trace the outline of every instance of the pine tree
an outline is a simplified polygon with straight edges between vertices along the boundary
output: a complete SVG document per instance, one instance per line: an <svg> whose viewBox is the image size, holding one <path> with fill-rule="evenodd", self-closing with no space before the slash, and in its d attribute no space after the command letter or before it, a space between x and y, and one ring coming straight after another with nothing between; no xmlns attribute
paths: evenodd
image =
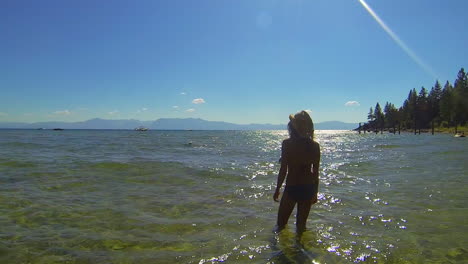
<svg viewBox="0 0 468 264"><path fill-rule="evenodd" d="M374 114L375 118L376 128L380 128L382 131L384 124L384 116L381 108L379 103L377 103L374 110Z"/></svg>
<svg viewBox="0 0 468 264"><path fill-rule="evenodd" d="M454 83L454 99L453 97L454 105L454 117L455 125L461 124L464 125L468 120L468 77L463 68L461 68Z"/></svg>
<svg viewBox="0 0 468 264"><path fill-rule="evenodd" d="M373 109L374 108L370 107L370 111L369 111L367 119L368 119L371 124L373 122L375 118Z"/></svg>
<svg viewBox="0 0 468 264"><path fill-rule="evenodd" d="M408 123L411 122L411 126L415 131L417 127L417 95L416 90L414 87L413 90L411 90L408 96L408 104L409 118Z"/></svg>
<svg viewBox="0 0 468 264"><path fill-rule="evenodd" d="M389 127L391 122L390 103L387 101L384 107L384 111L383 109L384 115L384 119L385 127Z"/></svg>
<svg viewBox="0 0 468 264"><path fill-rule="evenodd" d="M427 128L429 120L430 120L429 116L428 105L428 95L427 91L425 87L422 87L418 95L416 105L417 105L416 110L416 118L418 125L419 129L423 128Z"/></svg>
<svg viewBox="0 0 468 264"><path fill-rule="evenodd" d="M434 86L431 90L428 96L428 101L429 113L430 121L437 121L439 126L441 121L440 116L440 107L439 107L442 94L442 89L440 84L438 80L437 80Z"/></svg>
<svg viewBox="0 0 468 264"><path fill-rule="evenodd" d="M401 122L400 122L404 127L405 128L410 128L411 126L411 125L408 120L411 120L410 113L410 106L409 101L407 98L400 109L400 115Z"/></svg>
<svg viewBox="0 0 468 264"><path fill-rule="evenodd" d="M387 102L384 108L384 112L385 126L389 128L393 128L393 131L395 131L395 127L397 120L397 115L398 111L395 106L391 103Z"/></svg>
<svg viewBox="0 0 468 264"><path fill-rule="evenodd" d="M441 94L441 98L439 103L440 113L441 120L445 122L447 127L451 126L453 123L453 117L454 107L453 98L454 100L453 92L453 88L451 84L447 81L443 89Z"/></svg>

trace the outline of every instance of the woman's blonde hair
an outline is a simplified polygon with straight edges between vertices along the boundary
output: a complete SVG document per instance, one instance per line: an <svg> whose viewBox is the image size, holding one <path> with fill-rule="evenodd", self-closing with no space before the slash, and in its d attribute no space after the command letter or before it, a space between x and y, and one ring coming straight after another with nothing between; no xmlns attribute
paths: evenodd
<svg viewBox="0 0 468 264"><path fill-rule="evenodd" d="M288 125L289 131L290 129L290 134L293 133L297 133L299 137L313 139L314 135L314 125L312 120L309 114L305 111L301 111L292 116L292 113L289 117L290 121ZM291 130L295 130L292 133Z"/></svg>

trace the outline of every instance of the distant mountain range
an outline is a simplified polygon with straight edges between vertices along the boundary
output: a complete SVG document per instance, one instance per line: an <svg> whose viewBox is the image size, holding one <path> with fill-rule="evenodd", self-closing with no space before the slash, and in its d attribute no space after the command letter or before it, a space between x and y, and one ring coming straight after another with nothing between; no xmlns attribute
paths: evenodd
<svg viewBox="0 0 468 264"><path fill-rule="evenodd" d="M0 128L21 129L51 129L55 128L70 129L133 129L142 126L154 130L282 130L286 129L286 124L237 124L219 121L209 121L197 118L186 118L182 119L176 118L163 118L153 121L141 121L133 119L121 120L109 120L96 118L80 122L44 122L30 123L0 122ZM351 130L356 128L359 124L351 123L347 123L336 121L329 121L315 124L315 129L320 130Z"/></svg>

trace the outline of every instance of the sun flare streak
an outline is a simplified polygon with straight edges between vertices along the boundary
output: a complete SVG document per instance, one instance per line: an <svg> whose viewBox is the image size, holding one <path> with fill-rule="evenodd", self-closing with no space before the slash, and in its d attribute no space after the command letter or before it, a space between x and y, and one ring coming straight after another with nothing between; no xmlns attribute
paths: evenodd
<svg viewBox="0 0 468 264"><path fill-rule="evenodd" d="M375 20L382 28L396 43L406 54L424 70L430 74L435 78L437 77L437 76L434 71L430 66L425 63L396 35L387 25L374 11L364 0L358 0L361 4Z"/></svg>

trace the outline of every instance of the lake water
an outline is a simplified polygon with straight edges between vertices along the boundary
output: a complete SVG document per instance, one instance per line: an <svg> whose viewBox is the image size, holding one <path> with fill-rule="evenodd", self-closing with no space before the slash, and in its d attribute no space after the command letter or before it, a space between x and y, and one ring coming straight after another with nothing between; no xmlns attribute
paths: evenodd
<svg viewBox="0 0 468 264"><path fill-rule="evenodd" d="M448 134L430 135L361 134L345 131L317 131L316 140L321 144L322 156L320 172L319 203L313 206L308 221L308 229L301 238L295 235L294 212L287 228L278 234L273 233L278 206L272 199L278 170L281 141L287 137L287 131L130 131L74 130L55 131L45 130L0 130L0 263L315 263L468 263L468 138L455 138Z"/></svg>

